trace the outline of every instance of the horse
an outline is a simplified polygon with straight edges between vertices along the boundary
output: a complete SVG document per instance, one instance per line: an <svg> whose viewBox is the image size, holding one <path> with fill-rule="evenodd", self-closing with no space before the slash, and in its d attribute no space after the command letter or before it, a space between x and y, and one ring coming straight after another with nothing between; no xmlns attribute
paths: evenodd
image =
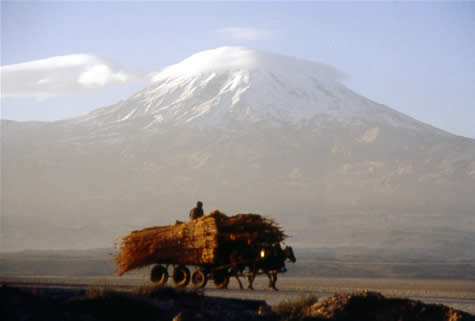
<svg viewBox="0 0 475 321"><path fill-rule="evenodd" d="M285 261L288 260L293 263L297 262L292 247L287 246L282 250L280 244L274 244L271 248L267 249L267 253L263 253L264 257L260 260L255 261L253 264L249 265L249 269L251 274L248 277L248 281L249 283L248 288L252 290L254 280L258 272L261 271L265 273L269 279L269 286L276 291L279 291L276 287L277 277L277 273L286 271L285 265Z"/></svg>
<svg viewBox="0 0 475 321"><path fill-rule="evenodd" d="M240 273L241 275L246 267L249 269L248 282L248 288L253 290L253 283L258 272L262 271L269 279L269 287L277 291L276 285L277 279L277 273L286 271L285 263L286 259L295 264L296 260L292 247L286 246L283 250L279 244L274 244L270 247L266 248L260 250L256 248L240 248L232 251L229 256L229 261L231 266L230 270L230 274L236 278L239 284L240 289L244 289L239 277Z"/></svg>
<svg viewBox="0 0 475 321"><path fill-rule="evenodd" d="M231 276L233 276L237 279L240 289L243 289L243 286L239 278L239 275L242 274L245 268L251 266L256 260L258 258L259 252L257 249L250 247L252 248L243 248L235 249L230 253L229 257L229 261L231 266L230 271Z"/></svg>

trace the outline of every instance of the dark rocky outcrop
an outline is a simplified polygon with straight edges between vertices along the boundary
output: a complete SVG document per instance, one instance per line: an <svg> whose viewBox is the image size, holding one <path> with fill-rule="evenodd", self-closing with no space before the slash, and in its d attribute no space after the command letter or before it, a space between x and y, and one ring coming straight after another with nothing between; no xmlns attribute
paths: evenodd
<svg viewBox="0 0 475 321"><path fill-rule="evenodd" d="M315 297L306 297L274 306L272 311L265 301L230 299L204 296L197 292L180 290L169 288L143 288L130 292L122 292L105 288L91 288L87 290L48 288L14 288L3 285L0 289L0 314L3 321L32 320L41 320L56 321L63 320L86 321L112 320L117 321L165 320L169 321L208 320L230 321L239 320L252 321L256 320L279 321L315 320L352 321L475 321L475 316L441 305L426 304L418 301L396 298L387 298L378 293L364 291L351 294L340 294L321 300Z"/></svg>
<svg viewBox="0 0 475 321"><path fill-rule="evenodd" d="M92 288L88 290L41 288L14 288L3 285L0 289L0 314L3 321L15 321L40 320L57 321L61 320L88 321L111 320L118 321L179 320L183 321L194 320L217 320L224 321L245 320L250 321L263 319L259 316L259 308L266 305L265 301L227 299L203 296L196 292L175 290L171 288L151 288L139 289L133 292L121 292L110 289L98 288Z"/></svg>
<svg viewBox="0 0 475 321"><path fill-rule="evenodd" d="M475 320L475 316L442 305L426 304L422 302L407 299L395 298L386 298L382 294L374 292L363 291L358 293L346 294L338 294L323 300L311 299L301 299L293 305L288 302L281 306L274 307L274 313L278 320L313 320L318 321L322 320L345 321L463 321L471 321Z"/></svg>

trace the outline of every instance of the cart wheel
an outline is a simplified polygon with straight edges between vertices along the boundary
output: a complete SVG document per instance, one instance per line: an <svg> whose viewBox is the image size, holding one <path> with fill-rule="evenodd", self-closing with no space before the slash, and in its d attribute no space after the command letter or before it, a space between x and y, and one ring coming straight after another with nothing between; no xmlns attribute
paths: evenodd
<svg viewBox="0 0 475 321"><path fill-rule="evenodd" d="M165 285L168 279L168 272L166 268L161 265L156 265L151 271L151 281L155 284L160 285Z"/></svg>
<svg viewBox="0 0 475 321"><path fill-rule="evenodd" d="M225 288L227 288L229 281L229 276L226 270L218 270L213 272L213 280L216 288L220 289Z"/></svg>
<svg viewBox="0 0 475 321"><path fill-rule="evenodd" d="M203 288L206 286L208 279L206 273L200 270L197 270L193 272L191 276L191 281L193 285L193 287L198 288Z"/></svg>
<svg viewBox="0 0 475 321"><path fill-rule="evenodd" d="M182 266L175 267L173 273L173 282L176 288L177 287L186 287L188 284L190 280L190 272L185 266L181 265Z"/></svg>

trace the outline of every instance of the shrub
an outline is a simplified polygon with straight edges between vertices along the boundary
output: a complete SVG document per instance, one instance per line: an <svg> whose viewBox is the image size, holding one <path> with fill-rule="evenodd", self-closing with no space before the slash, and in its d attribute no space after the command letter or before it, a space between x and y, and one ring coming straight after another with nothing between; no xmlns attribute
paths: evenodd
<svg viewBox="0 0 475 321"><path fill-rule="evenodd" d="M120 295L120 292L109 286L89 286L86 291L85 297L88 299L95 299L116 296Z"/></svg>
<svg viewBox="0 0 475 321"><path fill-rule="evenodd" d="M201 295L194 289L180 288L175 288L167 286L143 286L138 288L133 292L136 294L141 295L149 297L166 297L187 296L197 296Z"/></svg>

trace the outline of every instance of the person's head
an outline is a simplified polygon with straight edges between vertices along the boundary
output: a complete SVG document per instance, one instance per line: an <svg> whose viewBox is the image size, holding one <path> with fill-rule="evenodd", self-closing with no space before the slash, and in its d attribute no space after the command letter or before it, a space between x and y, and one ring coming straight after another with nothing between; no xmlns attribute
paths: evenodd
<svg viewBox="0 0 475 321"><path fill-rule="evenodd" d="M196 205L198 208L202 208L203 204L201 201L198 201Z"/></svg>

